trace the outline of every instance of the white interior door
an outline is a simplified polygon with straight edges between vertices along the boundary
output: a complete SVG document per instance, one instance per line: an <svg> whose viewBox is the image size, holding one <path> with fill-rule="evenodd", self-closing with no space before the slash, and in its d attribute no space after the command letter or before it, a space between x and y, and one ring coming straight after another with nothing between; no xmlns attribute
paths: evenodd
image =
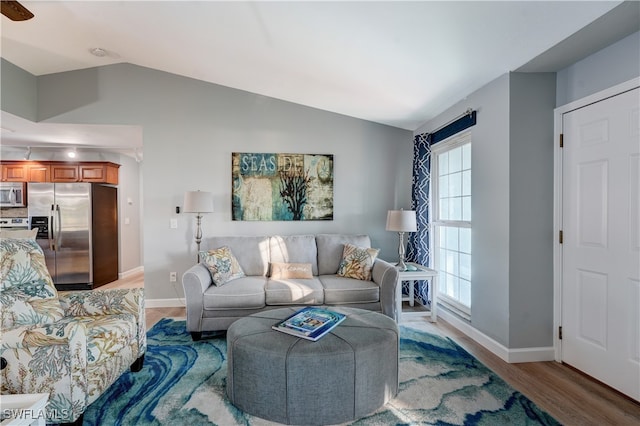
<svg viewBox="0 0 640 426"><path fill-rule="evenodd" d="M562 118L564 141L562 168L562 225L564 240L562 247L562 361L592 376L636 400L640 400L640 229L639 225L640 157L640 90L637 88L564 114Z"/></svg>

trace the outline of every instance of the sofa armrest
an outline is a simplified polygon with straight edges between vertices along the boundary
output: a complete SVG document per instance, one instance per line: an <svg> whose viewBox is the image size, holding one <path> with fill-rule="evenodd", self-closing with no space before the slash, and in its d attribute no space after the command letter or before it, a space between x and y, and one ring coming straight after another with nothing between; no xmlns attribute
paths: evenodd
<svg viewBox="0 0 640 426"><path fill-rule="evenodd" d="M59 297L60 303L65 312L65 316L87 316L121 314L123 313L132 314L136 320L138 348L138 358L146 352L146 324L144 290L140 288L132 289L117 289L86 291L59 292Z"/></svg>
<svg viewBox="0 0 640 426"><path fill-rule="evenodd" d="M192 332L197 332L201 331L201 322L203 311L203 293L213 284L210 272L203 264L196 264L184 273L182 280L186 304L186 318L187 316L186 327L187 331Z"/></svg>
<svg viewBox="0 0 640 426"><path fill-rule="evenodd" d="M395 266L381 259L376 259L372 271L372 276L373 280L380 288L380 301L382 313L397 321L396 289L398 278L398 271Z"/></svg>
<svg viewBox="0 0 640 426"><path fill-rule="evenodd" d="M84 324L77 322L61 321L56 323L36 326L23 326L2 330L1 356L8 362L2 373L3 380L2 391L13 394L34 393L49 393L50 404L56 404L57 410L49 413L55 423L75 421L86 409L88 400L87 390L89 386L87 370L87 331Z"/></svg>
<svg viewBox="0 0 640 426"><path fill-rule="evenodd" d="M68 345L73 340L79 338L86 345L86 328L83 323L68 322L63 320L55 323L38 325L18 326L2 330L2 340L1 347L3 351L11 349L24 349L41 347L55 345Z"/></svg>

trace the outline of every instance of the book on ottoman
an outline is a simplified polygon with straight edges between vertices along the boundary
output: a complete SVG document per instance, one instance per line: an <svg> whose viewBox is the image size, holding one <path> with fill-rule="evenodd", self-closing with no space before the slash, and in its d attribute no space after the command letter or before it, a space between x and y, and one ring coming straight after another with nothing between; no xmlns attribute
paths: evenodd
<svg viewBox="0 0 640 426"><path fill-rule="evenodd" d="M346 315L327 309L315 307L305 307L283 320L272 326L272 329L312 341L316 341L328 333L346 318Z"/></svg>

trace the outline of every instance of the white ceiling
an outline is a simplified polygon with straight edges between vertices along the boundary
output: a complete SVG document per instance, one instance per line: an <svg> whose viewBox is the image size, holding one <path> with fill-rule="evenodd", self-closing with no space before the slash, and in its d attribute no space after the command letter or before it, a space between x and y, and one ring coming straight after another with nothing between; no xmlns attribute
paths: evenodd
<svg viewBox="0 0 640 426"><path fill-rule="evenodd" d="M14 156L10 154L15 151L21 158L26 151L23 147L32 147L34 152L49 153L57 151L61 148L81 148L85 153L103 151L127 155L136 158L139 162L142 158L143 146L143 135L141 126L121 125L97 125L50 123L35 123L15 115L2 111L0 112L2 155ZM20 149L11 149L14 147L20 147Z"/></svg>
<svg viewBox="0 0 640 426"><path fill-rule="evenodd" d="M26 22L13 22L2 16L1 26L3 58L36 76L121 62L131 63L371 121L412 130L497 77L526 65L530 71L555 71L562 60L575 60L576 48L538 66L531 61L619 5L620 1L505 1L491 2L431 1L321 2L169 1L21 1L36 17ZM3 127L6 119L17 128L2 132L3 144L20 141L20 118L2 112ZM43 127L50 135L47 141L56 143L57 127ZM108 56L96 57L88 51L96 46L105 49ZM109 128L81 128L78 132L94 130L109 135ZM37 131L31 128L27 138L36 138ZM116 135L124 129L114 128Z"/></svg>

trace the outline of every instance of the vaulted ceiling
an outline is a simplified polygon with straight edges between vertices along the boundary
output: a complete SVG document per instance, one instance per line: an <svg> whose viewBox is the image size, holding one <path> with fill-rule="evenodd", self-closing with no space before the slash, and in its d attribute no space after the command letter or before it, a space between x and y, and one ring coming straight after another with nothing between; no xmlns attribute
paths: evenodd
<svg viewBox="0 0 640 426"><path fill-rule="evenodd" d="M618 1L407 1L342 2L338 1L251 2L239 1L21 1L36 16L29 21L13 22L2 16L2 57L36 76L121 62L126 62L405 129L412 130L497 77L509 71L555 71L634 31L621 23L625 15ZM3 140L19 139L17 135L3 133ZM94 48L101 48L102 57L91 53ZM20 120L3 112L4 120Z"/></svg>

